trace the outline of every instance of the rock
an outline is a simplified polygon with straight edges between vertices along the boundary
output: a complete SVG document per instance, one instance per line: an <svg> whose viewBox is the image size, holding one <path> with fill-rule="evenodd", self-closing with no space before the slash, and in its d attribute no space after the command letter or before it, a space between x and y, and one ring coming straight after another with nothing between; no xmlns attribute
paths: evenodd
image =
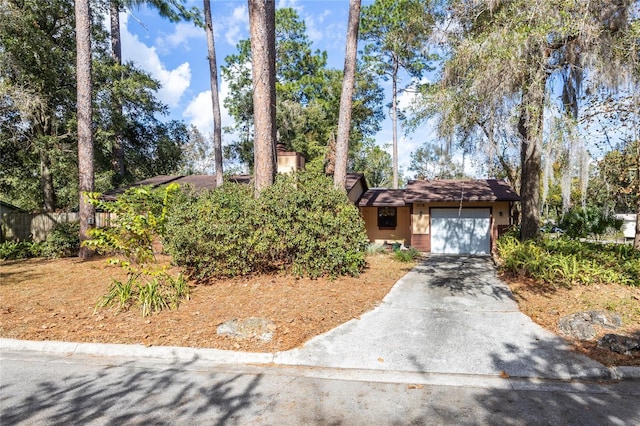
<svg viewBox="0 0 640 426"><path fill-rule="evenodd" d="M244 340L245 339L256 338L265 342L270 342L277 327L273 321L262 318L247 318L249 319L242 320L234 319L221 324L217 328L217 334L222 335L229 335L238 339Z"/></svg>
<svg viewBox="0 0 640 426"><path fill-rule="evenodd" d="M601 311L589 311L577 313L567 316L561 318L558 323L559 331L565 336L582 340L594 340L597 334L594 326L599 326L611 329L616 329L620 327L622 323L621 317L616 313Z"/></svg>
<svg viewBox="0 0 640 426"><path fill-rule="evenodd" d="M619 314L614 312L598 311L591 311L587 313L589 313L594 324L597 324L610 329L615 329L619 328L622 324L622 320Z"/></svg>
<svg viewBox="0 0 640 426"><path fill-rule="evenodd" d="M633 337L614 334L605 334L597 343L598 347L603 348L618 353L626 355L633 355L636 353L640 352L640 337Z"/></svg>

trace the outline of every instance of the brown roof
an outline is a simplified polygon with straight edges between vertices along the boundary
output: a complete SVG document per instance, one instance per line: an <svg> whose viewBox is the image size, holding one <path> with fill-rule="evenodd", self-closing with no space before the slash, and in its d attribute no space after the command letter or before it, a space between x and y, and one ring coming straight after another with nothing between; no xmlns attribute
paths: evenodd
<svg viewBox="0 0 640 426"><path fill-rule="evenodd" d="M151 186L154 188L171 183L177 183L183 186L190 186L197 190L212 189L216 187L216 179L215 175L188 175L184 176L176 175L160 175L151 178L136 182L131 185L111 190L104 193L102 199L109 201L113 201L121 194L132 187L145 186ZM229 180L236 183L249 183L252 178L248 175L232 175Z"/></svg>
<svg viewBox="0 0 640 426"><path fill-rule="evenodd" d="M404 194L404 189L371 189L366 191L358 203L358 206L362 207L371 206L382 206L401 207L405 205Z"/></svg>
<svg viewBox="0 0 640 426"><path fill-rule="evenodd" d="M413 180L408 182L406 187L404 199L407 203L424 202L451 201L519 201L520 197L505 181L493 179L485 180Z"/></svg>
<svg viewBox="0 0 640 426"><path fill-rule="evenodd" d="M348 193L356 185L359 180L363 180L363 186L367 187L366 186L366 182L364 179L364 174L362 173L347 173L346 176L345 189L346 189Z"/></svg>

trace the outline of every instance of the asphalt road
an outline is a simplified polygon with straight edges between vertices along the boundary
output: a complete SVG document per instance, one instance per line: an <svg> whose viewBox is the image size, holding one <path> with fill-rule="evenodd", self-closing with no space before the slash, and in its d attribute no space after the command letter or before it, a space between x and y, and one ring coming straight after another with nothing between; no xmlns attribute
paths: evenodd
<svg viewBox="0 0 640 426"><path fill-rule="evenodd" d="M361 425L448 424L477 425L492 424L529 425L534 424L627 425L640 424L640 382L631 380L610 384L574 381L515 379L482 376L354 370L268 365L226 365L199 359L179 360L59 354L40 352L4 350L0 359L0 425L225 425L229 424L286 425Z"/></svg>

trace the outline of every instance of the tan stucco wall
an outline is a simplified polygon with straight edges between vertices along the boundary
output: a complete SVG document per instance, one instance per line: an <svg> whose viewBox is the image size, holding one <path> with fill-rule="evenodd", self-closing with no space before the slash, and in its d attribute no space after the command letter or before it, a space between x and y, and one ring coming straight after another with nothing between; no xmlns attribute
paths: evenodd
<svg viewBox="0 0 640 426"><path fill-rule="evenodd" d="M363 193L364 193L364 188L362 182L362 180L358 180L351 190L349 191L347 195L351 202L355 204Z"/></svg>
<svg viewBox="0 0 640 426"><path fill-rule="evenodd" d="M399 242L407 245L411 245L411 226L410 222L411 218L409 207L397 207L397 225L394 230L386 229L379 229L377 225L378 211L378 207L361 207L360 210L366 225L366 230L369 240L376 243L382 244L386 243Z"/></svg>
<svg viewBox="0 0 640 426"><path fill-rule="evenodd" d="M304 169L305 162L303 156L299 154L295 153L278 153L277 158L277 173L289 173L300 170Z"/></svg>

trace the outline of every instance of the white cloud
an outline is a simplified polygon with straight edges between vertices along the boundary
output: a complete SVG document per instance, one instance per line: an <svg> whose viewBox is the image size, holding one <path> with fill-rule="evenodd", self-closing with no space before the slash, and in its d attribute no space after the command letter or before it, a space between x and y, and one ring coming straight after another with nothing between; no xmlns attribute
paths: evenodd
<svg viewBox="0 0 640 426"><path fill-rule="evenodd" d="M198 128L204 135L212 132L213 128L212 102L210 89L207 91L201 92L193 98L183 112L183 116L187 118L190 124Z"/></svg>
<svg viewBox="0 0 640 426"><path fill-rule="evenodd" d="M204 134L210 134L213 130L213 117L212 108L211 89L200 93L194 97L184 111L183 115L189 122L200 130ZM229 85L226 81L222 80L220 90L219 97L221 105L221 111L222 127L231 126L234 122L233 118L229 115L228 111L222 104L223 99L229 95Z"/></svg>
<svg viewBox="0 0 640 426"><path fill-rule="evenodd" d="M130 33L127 28L128 20L128 15L121 13L121 30L124 61L131 61L150 74L155 79L159 81L162 86L158 92L158 99L171 107L175 107L179 102L181 97L190 84L191 78L191 71L189 62L185 62L170 71L162 62L155 47L148 46L139 40L138 36Z"/></svg>
<svg viewBox="0 0 640 426"><path fill-rule="evenodd" d="M229 18L227 18L227 24L228 28L224 35L225 41L234 47L242 38L246 38L249 26L248 10L246 4L235 8Z"/></svg>
<svg viewBox="0 0 640 426"><path fill-rule="evenodd" d="M176 48L180 48L190 50L190 45L189 41L192 39L205 39L205 32L203 28L197 27L194 23L180 22L174 26L174 32L157 38L156 45L164 52L168 52Z"/></svg>

